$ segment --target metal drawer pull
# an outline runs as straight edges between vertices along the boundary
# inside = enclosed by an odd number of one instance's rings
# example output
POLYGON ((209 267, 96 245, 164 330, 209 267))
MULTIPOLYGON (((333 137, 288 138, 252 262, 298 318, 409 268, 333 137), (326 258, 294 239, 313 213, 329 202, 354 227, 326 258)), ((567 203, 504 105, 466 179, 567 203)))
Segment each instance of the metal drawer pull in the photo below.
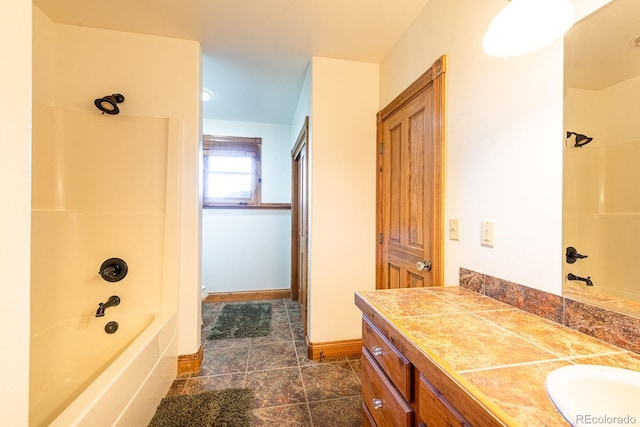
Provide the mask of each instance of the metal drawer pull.
POLYGON ((383 354, 382 348, 377 346, 374 346, 372 349, 372 354, 375 356, 379 356, 383 354))
POLYGON ((375 398, 373 399, 372 400, 372 405, 374 409, 381 409, 383 405, 383 403, 381 399, 375 398))

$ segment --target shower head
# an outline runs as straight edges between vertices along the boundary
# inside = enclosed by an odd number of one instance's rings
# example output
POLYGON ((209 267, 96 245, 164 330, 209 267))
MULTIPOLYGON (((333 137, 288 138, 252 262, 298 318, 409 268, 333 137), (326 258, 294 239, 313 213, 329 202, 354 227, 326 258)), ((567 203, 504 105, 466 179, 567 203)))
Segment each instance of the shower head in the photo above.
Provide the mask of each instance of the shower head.
POLYGON ((102 97, 104 98, 99 98, 94 101, 95 106, 104 114, 105 113, 112 115, 116 115, 120 112, 117 104, 123 102, 125 99, 122 94, 113 94, 102 97))

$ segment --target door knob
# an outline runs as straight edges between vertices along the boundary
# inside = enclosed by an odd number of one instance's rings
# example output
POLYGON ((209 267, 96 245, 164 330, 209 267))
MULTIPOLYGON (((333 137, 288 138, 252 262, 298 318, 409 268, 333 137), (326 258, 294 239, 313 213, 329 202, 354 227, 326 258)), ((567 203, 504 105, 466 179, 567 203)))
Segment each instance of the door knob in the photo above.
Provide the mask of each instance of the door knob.
POLYGON ((431 270, 432 266, 431 262, 428 260, 424 260, 426 261, 418 261, 416 264, 416 266, 417 270, 421 271, 426 270, 427 272, 431 270))

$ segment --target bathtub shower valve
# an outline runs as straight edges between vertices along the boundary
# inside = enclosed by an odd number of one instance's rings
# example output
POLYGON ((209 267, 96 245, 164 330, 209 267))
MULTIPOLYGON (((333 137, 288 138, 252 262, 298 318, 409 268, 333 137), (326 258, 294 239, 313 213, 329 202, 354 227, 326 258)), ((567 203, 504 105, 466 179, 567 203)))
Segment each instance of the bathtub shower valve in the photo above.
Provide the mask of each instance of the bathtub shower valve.
POLYGON ((574 247, 570 246, 566 248, 566 254, 565 252, 566 262, 570 264, 576 263, 575 262, 579 259, 583 259, 588 257, 589 256, 578 253, 577 249, 574 247))
POLYGON ((126 276, 128 271, 128 267, 125 261, 119 258, 110 258, 103 262, 100 268, 99 275, 105 280, 109 282, 116 282, 122 280, 126 276))
POLYGON ((104 303, 100 302, 95 316, 98 317, 103 317, 105 314, 105 310, 110 307, 116 306, 120 304, 120 298, 117 296, 112 296, 106 301, 108 302, 104 303))

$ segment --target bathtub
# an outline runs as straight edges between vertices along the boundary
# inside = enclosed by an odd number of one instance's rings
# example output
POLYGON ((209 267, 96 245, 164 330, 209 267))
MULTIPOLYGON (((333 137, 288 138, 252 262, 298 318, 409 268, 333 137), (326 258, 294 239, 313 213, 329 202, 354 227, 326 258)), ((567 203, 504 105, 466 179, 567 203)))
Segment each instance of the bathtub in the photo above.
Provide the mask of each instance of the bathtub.
POLYGON ((110 314, 107 310, 107 315, 101 319, 90 316, 60 322, 31 337, 30 426, 44 426, 61 427, 99 425, 146 426, 152 417, 161 398, 165 395, 176 375, 177 360, 175 339, 176 325, 176 312, 110 314), (103 328, 111 320, 117 321, 120 328, 113 334, 107 334, 103 328))

